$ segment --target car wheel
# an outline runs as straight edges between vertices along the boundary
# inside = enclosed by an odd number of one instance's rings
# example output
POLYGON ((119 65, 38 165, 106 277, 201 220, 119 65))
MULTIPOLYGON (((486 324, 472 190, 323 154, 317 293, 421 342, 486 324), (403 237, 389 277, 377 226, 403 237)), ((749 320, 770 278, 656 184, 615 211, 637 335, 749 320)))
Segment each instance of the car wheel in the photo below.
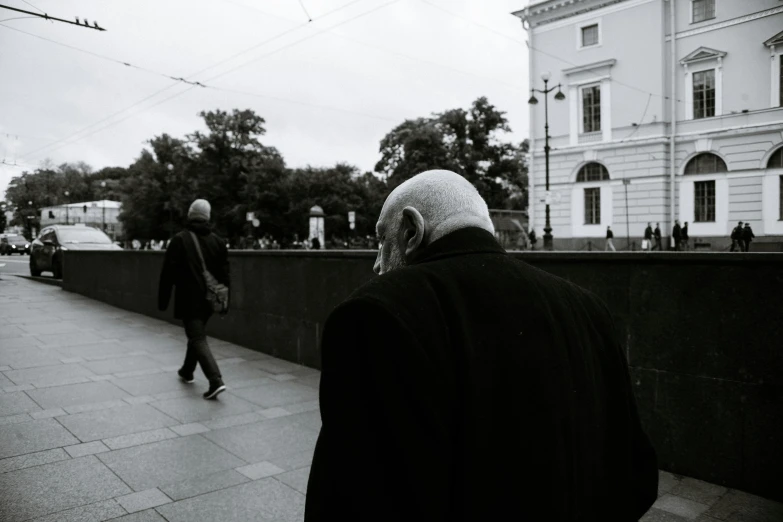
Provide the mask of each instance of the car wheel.
POLYGON ((31 276, 35 277, 39 277, 41 275, 41 271, 35 268, 35 265, 33 260, 31 257, 30 262, 30 272, 31 276))

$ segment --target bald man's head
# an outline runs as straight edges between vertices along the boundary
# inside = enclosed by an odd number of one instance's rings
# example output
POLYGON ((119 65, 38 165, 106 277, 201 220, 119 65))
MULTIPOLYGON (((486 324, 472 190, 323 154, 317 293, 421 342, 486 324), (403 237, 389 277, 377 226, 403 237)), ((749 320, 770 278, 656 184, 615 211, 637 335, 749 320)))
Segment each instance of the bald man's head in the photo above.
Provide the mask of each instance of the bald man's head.
POLYGON ((494 234, 494 229, 486 203, 472 184, 459 174, 443 170, 432 170, 420 174, 404 182, 391 193, 384 204, 376 228, 381 243, 374 269, 376 273, 383 273, 405 266, 413 253, 455 230, 468 227, 479 227, 494 234))

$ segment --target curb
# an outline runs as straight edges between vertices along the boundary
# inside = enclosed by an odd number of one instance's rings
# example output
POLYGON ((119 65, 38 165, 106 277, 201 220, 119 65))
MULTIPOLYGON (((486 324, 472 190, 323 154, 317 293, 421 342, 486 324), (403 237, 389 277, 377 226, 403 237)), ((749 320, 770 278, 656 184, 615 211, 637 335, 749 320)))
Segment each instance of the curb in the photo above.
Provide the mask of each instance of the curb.
POLYGON ((19 278, 23 278, 29 280, 62 288, 62 280, 58 280, 53 278, 47 277, 36 277, 25 275, 16 274, 12 274, 19 278))

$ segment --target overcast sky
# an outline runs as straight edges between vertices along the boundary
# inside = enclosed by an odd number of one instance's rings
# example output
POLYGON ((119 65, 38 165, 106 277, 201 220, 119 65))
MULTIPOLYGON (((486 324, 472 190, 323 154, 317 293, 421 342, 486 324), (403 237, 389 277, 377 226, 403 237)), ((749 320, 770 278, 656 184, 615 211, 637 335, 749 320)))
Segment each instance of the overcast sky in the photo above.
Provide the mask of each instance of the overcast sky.
MULTIPOLYGON (((0 36, 0 161, 35 169, 47 158, 55 163, 85 161, 94 168, 130 165, 151 137, 164 133, 179 137, 202 127, 199 110, 250 108, 265 119, 267 131, 261 142, 279 148, 289 166, 326 166, 345 161, 367 171, 374 169, 381 137, 402 121, 457 107, 467 108, 478 96, 487 96, 490 102, 506 113, 513 131, 505 137, 511 142, 527 138, 527 51, 521 22, 509 13, 527 6, 527 0, 302 0, 312 23, 297 0, 28 0, 31 4, 53 16, 71 20, 77 15, 108 29, 102 32, 36 18, 2 21, 0 36), (15 29, 146 69, 132 68, 10 29, 15 29), (165 76, 181 77, 206 84, 206 89, 176 82, 165 76), (249 92, 254 96, 210 88, 249 92)), ((0 195, 21 168, 0 164, 0 195)), ((24 0, 3 0, 3 4, 35 12, 24 0)), ((0 21, 24 15, 0 8, 0 21)))

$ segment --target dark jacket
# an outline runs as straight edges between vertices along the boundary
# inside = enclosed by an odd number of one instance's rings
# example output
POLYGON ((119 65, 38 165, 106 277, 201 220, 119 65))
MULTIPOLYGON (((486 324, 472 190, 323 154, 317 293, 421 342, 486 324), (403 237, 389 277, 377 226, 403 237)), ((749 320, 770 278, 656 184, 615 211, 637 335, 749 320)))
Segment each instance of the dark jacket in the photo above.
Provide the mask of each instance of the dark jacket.
POLYGON ((755 238, 755 234, 753 232, 751 227, 747 226, 743 228, 741 236, 742 240, 746 241, 747 242, 752 242, 753 238, 755 238))
POLYGON ((689 239, 688 230, 688 225, 686 225, 682 227, 681 232, 681 239, 683 240, 687 240, 689 239))
POLYGON ((661 237, 661 232, 659 227, 656 227, 654 233, 654 235, 656 239, 660 239, 661 237))
POLYGON ((742 239, 743 227, 739 226, 736 226, 732 231, 731 235, 731 239, 734 240, 740 240, 742 239))
POLYGON ((644 239, 648 240, 652 240, 653 236, 653 231, 651 226, 648 226, 645 230, 644 235, 644 239))
POLYGON ((679 241, 681 238, 681 228, 679 224, 674 225, 674 226, 672 235, 675 240, 679 241))
POLYGON ((607 229, 606 235, 606 239, 611 239, 614 237, 613 232, 609 229, 607 229))
POLYGON ((357 290, 331 313, 323 329, 320 398, 322 425, 311 467, 305 513, 305 522, 326 521, 548 521, 637 521, 656 499, 658 478, 656 455, 640 424, 625 355, 608 308, 594 295, 569 282, 508 256, 490 233, 473 227, 453 232, 429 245, 406 267, 378 276, 357 290))
POLYGON ((187 228, 173 237, 166 251, 163 267, 160 276, 158 296, 158 307, 162 312, 168 308, 172 287, 176 287, 174 310, 174 317, 178 319, 197 318, 208 316, 212 311, 206 300, 206 284, 203 277, 201 263, 189 232, 194 231, 198 239, 207 268, 220 283, 230 287, 230 274, 225 240, 212 233, 207 222, 189 222, 187 228))

